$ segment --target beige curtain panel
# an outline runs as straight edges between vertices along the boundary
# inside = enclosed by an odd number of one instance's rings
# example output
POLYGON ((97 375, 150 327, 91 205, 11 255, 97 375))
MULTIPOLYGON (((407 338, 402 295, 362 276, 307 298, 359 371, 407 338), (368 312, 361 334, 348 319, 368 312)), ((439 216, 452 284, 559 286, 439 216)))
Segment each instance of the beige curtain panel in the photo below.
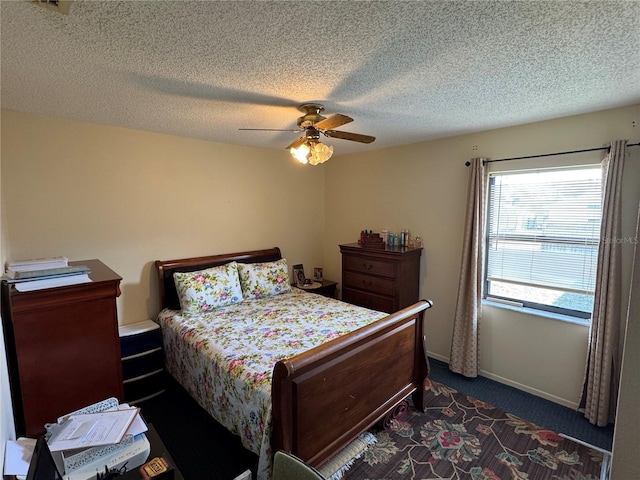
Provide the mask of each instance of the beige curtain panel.
POLYGON ((467 203, 460 276, 456 309, 455 313, 449 366, 450 370, 468 377, 477 377, 479 370, 479 356, 478 352, 479 338, 479 325, 481 314, 482 286, 484 221, 485 211, 486 170, 484 164, 486 159, 480 158, 473 158, 470 163, 467 203))
POLYGON ((590 339, 582 397, 578 408, 593 425, 604 426, 614 422, 621 365, 621 353, 619 349, 621 314, 621 241, 621 186, 627 140, 612 142, 608 155, 603 160, 604 186, 602 212, 601 235, 597 261, 597 268, 593 310, 590 331, 590 339))

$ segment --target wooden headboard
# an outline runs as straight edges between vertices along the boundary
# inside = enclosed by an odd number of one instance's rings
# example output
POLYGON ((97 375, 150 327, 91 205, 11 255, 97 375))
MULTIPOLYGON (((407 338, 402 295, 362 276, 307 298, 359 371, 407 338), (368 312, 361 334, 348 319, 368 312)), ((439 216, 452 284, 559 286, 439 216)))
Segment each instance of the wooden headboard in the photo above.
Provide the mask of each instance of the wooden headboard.
POLYGON ((187 272, 200 270, 225 264, 234 261, 241 263, 251 263, 275 261, 282 258, 280 250, 278 247, 268 249, 201 257, 164 261, 159 260, 155 262, 158 274, 161 309, 166 308, 177 310, 181 309, 173 277, 173 272, 187 272))

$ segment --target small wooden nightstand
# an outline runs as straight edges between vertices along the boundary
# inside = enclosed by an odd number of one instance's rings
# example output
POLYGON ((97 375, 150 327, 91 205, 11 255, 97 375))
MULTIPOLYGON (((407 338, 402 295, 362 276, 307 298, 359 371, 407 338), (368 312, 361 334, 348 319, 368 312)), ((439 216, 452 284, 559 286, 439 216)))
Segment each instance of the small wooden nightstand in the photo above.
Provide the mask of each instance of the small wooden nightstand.
POLYGON ((322 295, 326 297, 332 298, 336 299, 336 294, 337 282, 329 280, 322 280, 321 285, 315 288, 301 288, 301 290, 322 295))

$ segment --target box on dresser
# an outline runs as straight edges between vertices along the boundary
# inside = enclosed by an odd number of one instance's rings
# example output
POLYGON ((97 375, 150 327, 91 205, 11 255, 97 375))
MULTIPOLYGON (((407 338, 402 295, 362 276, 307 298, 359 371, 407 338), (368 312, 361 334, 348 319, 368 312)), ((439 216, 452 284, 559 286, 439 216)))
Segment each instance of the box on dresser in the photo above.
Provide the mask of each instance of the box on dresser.
POLYGON ((422 248, 400 247, 368 248, 364 245, 355 243, 340 245, 342 257, 342 300, 346 302, 389 313, 394 312, 419 301, 420 259, 422 248))

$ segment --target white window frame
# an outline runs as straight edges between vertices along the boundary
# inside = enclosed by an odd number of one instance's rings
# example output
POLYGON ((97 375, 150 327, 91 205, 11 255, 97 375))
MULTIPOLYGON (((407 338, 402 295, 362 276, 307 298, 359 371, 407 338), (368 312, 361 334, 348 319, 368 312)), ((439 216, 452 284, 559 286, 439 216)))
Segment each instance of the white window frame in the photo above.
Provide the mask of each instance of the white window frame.
MULTIPOLYGON (((491 178, 503 174, 521 174, 530 173, 542 170, 539 168, 514 168, 490 171, 487 181, 486 219, 484 245, 483 299, 491 302, 495 302, 525 309, 545 315, 549 314, 574 318, 583 322, 588 321, 591 317, 591 312, 588 312, 538 303, 533 301, 488 294, 491 280, 488 276, 488 270, 490 251, 490 235, 491 235, 489 223, 491 219, 490 210, 490 200, 491 178)), ((601 165, 589 162, 588 164, 576 165, 559 165, 545 168, 544 170, 565 170, 573 168, 601 168, 601 165)), ((593 238, 589 244, 596 247, 599 242, 599 238, 593 238)), ((571 292, 571 289, 564 290, 553 287, 557 290, 562 291, 571 292)), ((577 242, 574 243, 584 245, 583 241, 577 242)), ((603 212, 600 209, 600 217, 603 212)), ((594 292, 589 292, 592 296, 594 292)), ((593 274, 595 277, 595 268, 593 274)))

